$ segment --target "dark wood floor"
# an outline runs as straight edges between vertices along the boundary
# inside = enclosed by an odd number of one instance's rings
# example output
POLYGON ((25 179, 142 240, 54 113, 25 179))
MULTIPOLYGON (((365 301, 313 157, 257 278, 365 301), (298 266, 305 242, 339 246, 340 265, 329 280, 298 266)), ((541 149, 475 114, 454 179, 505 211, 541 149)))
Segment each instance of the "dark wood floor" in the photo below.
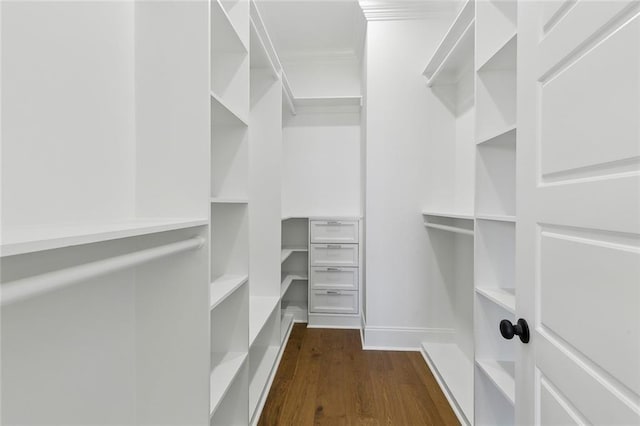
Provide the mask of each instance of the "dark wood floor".
POLYGON ((359 330, 347 330, 307 329, 305 324, 295 324, 259 422, 259 426, 288 425, 302 426, 309 425, 431 425, 443 426, 460 424, 420 354, 416 352, 362 351, 359 330))

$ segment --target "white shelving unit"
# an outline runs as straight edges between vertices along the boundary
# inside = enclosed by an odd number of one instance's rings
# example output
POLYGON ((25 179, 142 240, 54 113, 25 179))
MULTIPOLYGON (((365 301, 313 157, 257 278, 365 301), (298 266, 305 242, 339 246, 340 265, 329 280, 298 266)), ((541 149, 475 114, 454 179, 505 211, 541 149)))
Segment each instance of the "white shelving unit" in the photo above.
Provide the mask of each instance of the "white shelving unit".
POLYGON ((281 308, 283 316, 291 316, 294 322, 308 322, 308 282, 309 272, 308 253, 309 231, 309 219, 301 217, 291 217, 282 219, 282 243, 281 268, 281 308))
POLYGON ((500 1, 477 2, 476 11, 476 141, 477 145, 476 166, 475 319, 475 389, 476 423, 480 425, 514 424, 515 385, 514 374, 515 351, 513 342, 501 338, 498 325, 502 319, 516 321, 515 262, 515 245, 517 218, 515 209, 516 161, 516 69, 517 47, 517 4, 516 0, 500 1))

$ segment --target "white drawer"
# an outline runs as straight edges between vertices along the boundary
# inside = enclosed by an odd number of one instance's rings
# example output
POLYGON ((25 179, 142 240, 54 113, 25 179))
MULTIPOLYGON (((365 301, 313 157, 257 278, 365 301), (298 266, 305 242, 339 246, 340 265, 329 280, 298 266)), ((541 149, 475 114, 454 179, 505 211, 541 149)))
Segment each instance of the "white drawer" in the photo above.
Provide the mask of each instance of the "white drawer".
POLYGON ((315 267, 311 269, 310 285, 312 289, 327 289, 350 290, 358 290, 358 278, 359 280, 358 268, 326 267, 315 267))
POLYGON ((354 267, 358 266, 358 245, 350 244, 311 244, 310 251, 311 266, 327 266, 350 267, 354 267))
POLYGON ((310 292, 309 311, 313 313, 328 313, 353 314, 358 313, 358 291, 327 290, 313 290, 310 292))
POLYGON ((312 220, 310 223, 310 235, 312 243, 358 243, 359 239, 359 234, 358 221, 326 220, 312 220))

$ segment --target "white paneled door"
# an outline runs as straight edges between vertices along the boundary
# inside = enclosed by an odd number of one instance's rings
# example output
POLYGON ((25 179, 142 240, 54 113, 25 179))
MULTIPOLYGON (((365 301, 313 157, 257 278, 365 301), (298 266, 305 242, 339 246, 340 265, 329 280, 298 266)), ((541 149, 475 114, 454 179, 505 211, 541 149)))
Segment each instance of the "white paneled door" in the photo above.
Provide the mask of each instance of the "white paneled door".
POLYGON ((518 78, 518 173, 517 314, 528 321, 532 339, 527 345, 513 338, 517 351, 516 420, 518 424, 567 425, 571 424, 640 425, 640 5, 638 1, 618 1, 568 0, 564 1, 519 1, 518 78))

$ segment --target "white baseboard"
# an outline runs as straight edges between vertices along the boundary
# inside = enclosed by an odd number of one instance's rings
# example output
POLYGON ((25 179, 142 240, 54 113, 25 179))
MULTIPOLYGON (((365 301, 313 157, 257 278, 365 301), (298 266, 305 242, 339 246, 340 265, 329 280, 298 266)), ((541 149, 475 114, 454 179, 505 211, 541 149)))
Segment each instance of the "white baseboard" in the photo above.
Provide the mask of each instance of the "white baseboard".
POLYGON ((383 350, 406 351, 419 351, 421 347, 421 343, 425 341, 441 341, 445 342, 451 340, 453 333, 451 329, 431 328, 403 327, 378 327, 365 325, 364 330, 364 340, 363 349, 368 350, 383 350))
POLYGON ((344 329, 360 329, 360 316, 356 315, 349 315, 313 314, 309 314, 308 321, 308 328, 344 329))

